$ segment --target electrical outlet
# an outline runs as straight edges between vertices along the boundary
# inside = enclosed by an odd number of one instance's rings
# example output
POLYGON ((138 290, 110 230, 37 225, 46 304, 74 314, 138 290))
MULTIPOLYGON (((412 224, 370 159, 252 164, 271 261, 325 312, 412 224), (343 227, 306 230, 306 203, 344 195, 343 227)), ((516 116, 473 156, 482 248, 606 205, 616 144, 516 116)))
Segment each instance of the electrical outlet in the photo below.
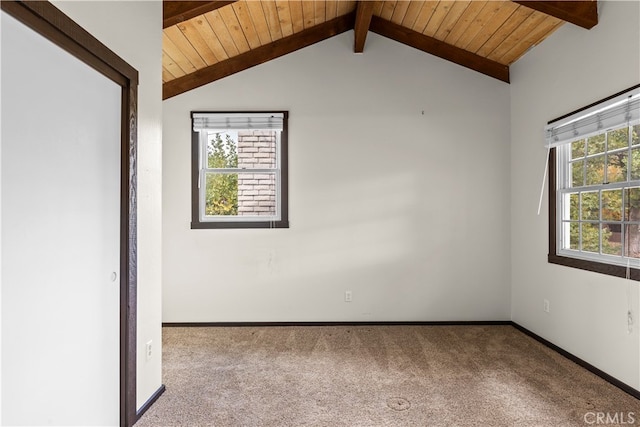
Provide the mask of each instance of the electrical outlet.
POLYGON ((146 348, 145 346, 146 352, 146 360, 150 360, 151 359, 153 355, 153 351, 152 340, 151 340, 146 343, 146 348))
POLYGON ((352 302, 352 291, 345 291, 345 302, 352 302))
POLYGON ((543 304, 543 308, 544 312, 549 313, 550 311, 550 304, 549 300, 545 299, 544 298, 543 304))

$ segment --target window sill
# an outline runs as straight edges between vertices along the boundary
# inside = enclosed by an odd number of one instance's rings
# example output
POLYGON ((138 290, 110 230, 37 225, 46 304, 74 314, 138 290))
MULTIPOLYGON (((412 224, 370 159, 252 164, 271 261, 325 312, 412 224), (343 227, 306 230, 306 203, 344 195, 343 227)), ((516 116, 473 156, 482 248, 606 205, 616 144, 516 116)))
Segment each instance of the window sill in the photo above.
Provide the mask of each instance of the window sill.
POLYGON ((242 222, 244 221, 206 222, 191 222, 191 229, 260 229, 258 228, 266 229, 285 228, 289 228, 289 222, 285 219, 280 221, 250 221, 242 222))
MULTIPOLYGON (((598 273, 617 277, 626 278, 627 272, 627 268, 623 266, 614 265, 592 261, 556 255, 557 254, 548 254, 548 262, 552 264, 560 265, 598 273)), ((633 280, 640 281, 640 269, 636 268, 630 268, 630 278, 633 280)))

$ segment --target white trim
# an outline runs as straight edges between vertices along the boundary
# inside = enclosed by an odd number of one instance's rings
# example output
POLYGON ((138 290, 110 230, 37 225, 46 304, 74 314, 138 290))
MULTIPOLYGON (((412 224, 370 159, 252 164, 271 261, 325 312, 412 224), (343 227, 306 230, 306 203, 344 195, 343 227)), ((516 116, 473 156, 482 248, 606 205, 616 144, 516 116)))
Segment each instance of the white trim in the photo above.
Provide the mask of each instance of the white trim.
MULTIPOLYGON (((199 135, 199 157, 198 162, 199 166, 198 211, 199 221, 204 223, 209 222, 251 222, 280 221, 282 217, 281 158, 281 135, 282 129, 267 129, 275 134, 276 152, 275 167, 271 168, 207 168, 207 147, 212 129, 204 128, 196 130, 195 120, 197 116, 208 116, 210 113, 202 114, 194 113, 194 129, 199 135), (206 174, 231 174, 244 175, 264 174, 273 175, 275 183, 275 215, 206 215, 206 174)), ((261 118, 275 116, 281 117, 283 122, 284 113, 254 114, 232 113, 230 114, 217 114, 222 117, 234 117, 243 118, 255 116, 261 118)), ((257 130, 244 127, 235 130, 257 130)))
MULTIPOLYGON (((572 258, 623 266, 629 261, 638 259, 623 255, 625 246, 624 237, 626 227, 639 224, 639 222, 626 219, 624 215, 625 203, 625 189, 640 188, 640 179, 619 182, 588 185, 583 185, 572 187, 571 160, 571 146, 567 144, 559 144, 556 150, 557 155, 556 174, 557 178, 556 185, 556 254, 572 258), (621 255, 614 255, 584 251, 582 250, 583 241, 582 224, 594 224, 601 228, 603 224, 619 224, 621 228, 621 255), (578 219, 570 219, 570 194, 596 193, 600 205, 598 219, 594 220, 582 220, 582 197, 578 206, 578 219), (622 194, 621 218, 617 221, 607 221, 602 218, 602 191, 621 190, 622 194), (570 249, 570 230, 571 224, 580 224, 578 249, 570 249)), ((619 153, 631 149, 631 134, 628 134, 628 146, 624 149, 606 150, 594 157, 601 156, 605 158, 611 153, 619 153)), ((602 232, 599 236, 599 252, 603 249, 602 232)), ((629 164, 627 169, 629 178, 633 165, 629 164)), ((606 133, 609 129, 601 129, 600 134, 606 133)), ((590 156, 585 156, 578 160, 583 161, 590 156)))
POLYGON ((269 168, 267 169, 263 168, 259 169, 243 168, 203 168, 202 170, 207 173, 234 174, 232 173, 241 174, 274 174, 279 169, 273 168, 269 168))
POLYGON ((210 216, 205 216, 199 219, 202 222, 255 222, 274 221, 278 221, 281 219, 279 215, 274 216, 274 215, 255 216, 241 215, 234 216, 232 215, 228 216, 216 215, 208 215, 210 216))
POLYGON ((602 191, 631 188, 636 188, 640 187, 640 180, 634 180, 632 181, 627 181, 604 184, 591 185, 578 187, 559 188, 556 190, 558 193, 562 193, 566 194, 571 193, 578 193, 602 191))

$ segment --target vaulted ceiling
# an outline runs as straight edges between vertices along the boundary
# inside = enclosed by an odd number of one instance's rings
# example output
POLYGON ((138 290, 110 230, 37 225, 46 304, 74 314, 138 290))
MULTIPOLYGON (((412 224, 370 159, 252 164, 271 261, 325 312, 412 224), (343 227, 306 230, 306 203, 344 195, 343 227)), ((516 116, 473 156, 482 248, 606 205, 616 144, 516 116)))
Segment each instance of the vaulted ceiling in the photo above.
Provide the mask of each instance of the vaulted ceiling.
POLYGON ((509 66, 566 22, 589 29, 598 23, 597 1, 512 1, 508 0, 404 1, 358 1, 241 0, 237 1, 163 1, 163 100, 350 30, 354 31, 354 53, 366 53, 366 38, 369 31, 373 32, 503 81, 509 82, 509 66))

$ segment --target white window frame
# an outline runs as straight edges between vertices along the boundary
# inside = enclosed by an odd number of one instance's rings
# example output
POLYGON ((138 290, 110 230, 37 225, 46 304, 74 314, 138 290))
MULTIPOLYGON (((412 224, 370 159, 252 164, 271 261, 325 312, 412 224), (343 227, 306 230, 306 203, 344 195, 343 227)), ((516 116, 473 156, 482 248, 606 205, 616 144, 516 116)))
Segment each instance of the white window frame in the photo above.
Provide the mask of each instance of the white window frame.
MULTIPOLYGON (((556 250, 559 255, 617 265, 625 266, 630 262, 638 265, 639 259, 625 256, 624 251, 624 244, 625 228, 631 225, 640 225, 640 221, 626 221, 623 214, 620 221, 607 220, 602 218, 602 192, 609 190, 622 190, 622 208, 624 212, 625 189, 640 188, 640 180, 630 180, 632 167, 627 167, 627 179, 620 182, 578 186, 572 187, 571 163, 577 163, 571 161, 571 143, 556 147, 557 153, 556 226, 556 250), (601 231, 603 224, 619 224, 621 228, 621 244, 622 248, 621 255, 603 254, 602 230, 600 234, 599 253, 582 250, 582 224, 597 224, 601 231), (570 219, 570 195, 583 193, 597 193, 600 206, 599 218, 595 220, 588 220, 580 218, 576 220, 570 219), (579 223, 580 230, 579 234, 580 238, 579 249, 570 249, 570 223, 579 223)), ((604 156, 604 170, 606 183, 607 163, 607 157, 609 153, 619 152, 627 150, 629 159, 631 159, 632 147, 640 148, 640 144, 631 146, 630 141, 626 149, 607 150, 607 138, 608 132, 621 129, 626 127, 630 139, 630 125, 611 129, 606 129, 601 132, 605 135, 605 151, 592 156, 587 155, 583 158, 604 156)), ((580 217, 582 211, 581 205, 578 210, 580 217)))

